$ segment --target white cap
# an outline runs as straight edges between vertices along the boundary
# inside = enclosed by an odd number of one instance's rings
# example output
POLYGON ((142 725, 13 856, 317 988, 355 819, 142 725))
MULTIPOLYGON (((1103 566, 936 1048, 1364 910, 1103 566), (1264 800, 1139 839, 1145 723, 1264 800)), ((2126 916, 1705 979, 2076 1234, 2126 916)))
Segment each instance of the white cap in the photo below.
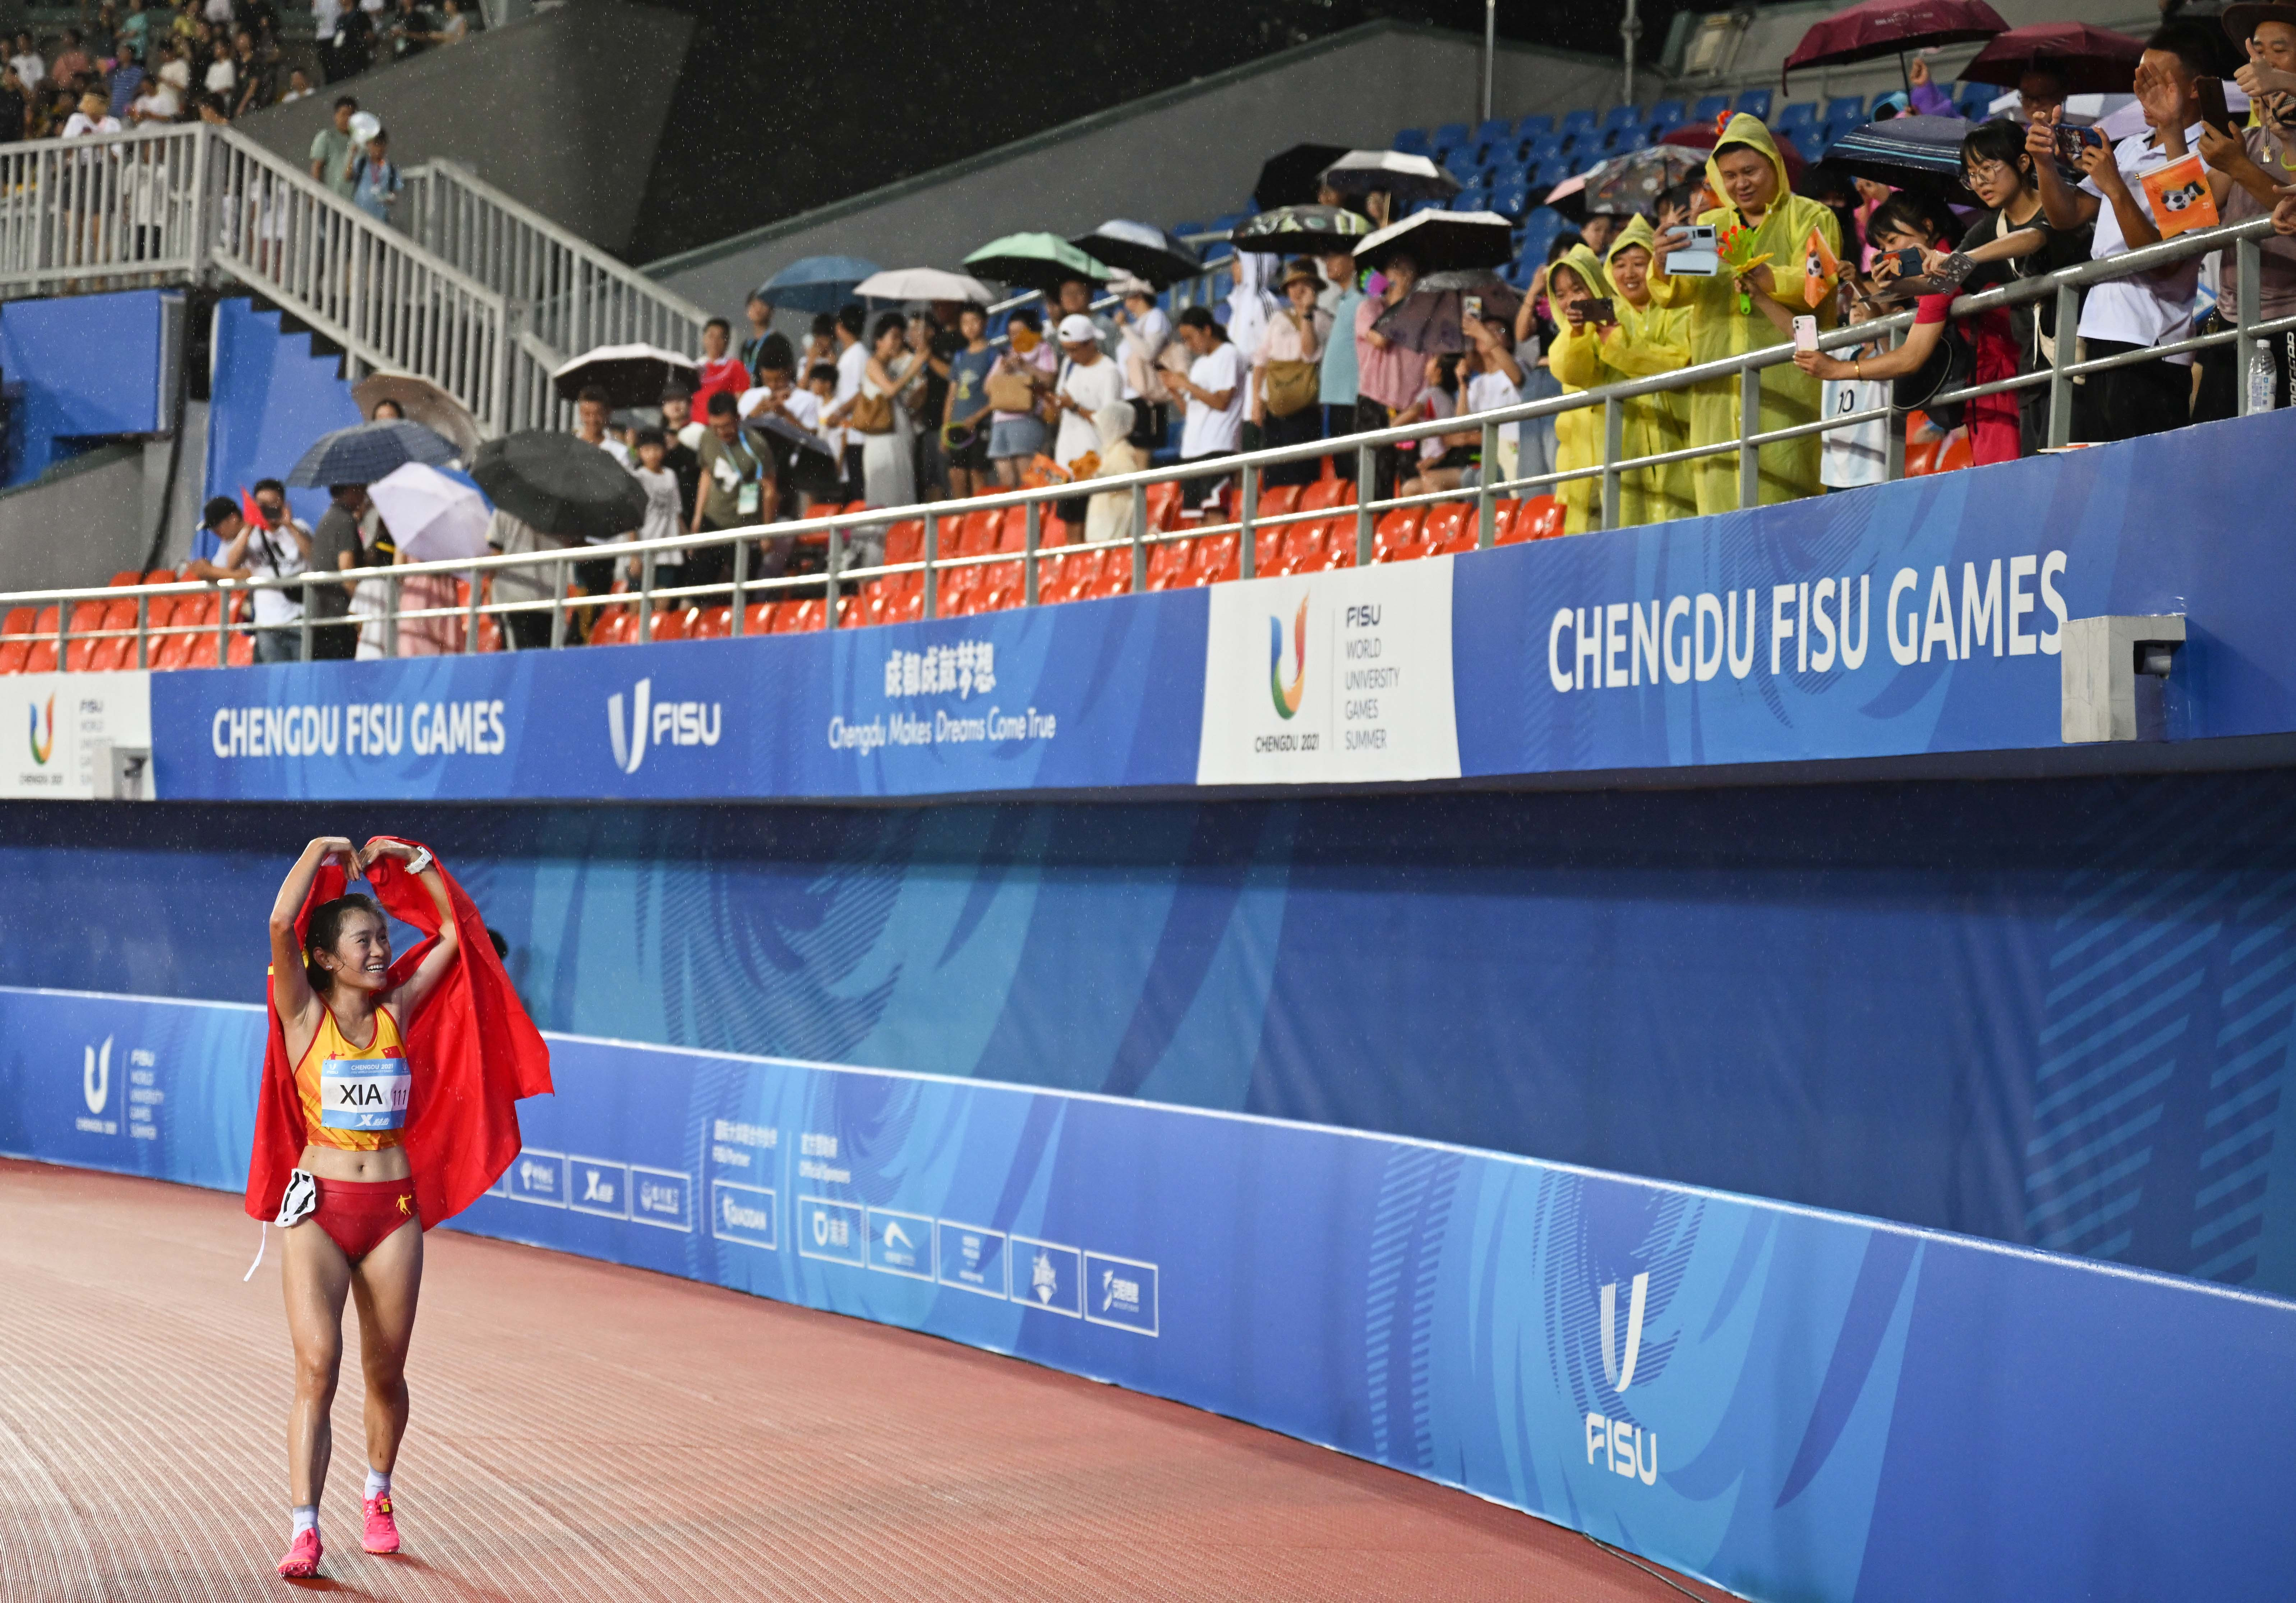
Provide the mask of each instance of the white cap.
POLYGON ((1070 315, 1062 320, 1056 332, 1059 341, 1062 343, 1098 342, 1098 330, 1090 318, 1082 315, 1070 315))

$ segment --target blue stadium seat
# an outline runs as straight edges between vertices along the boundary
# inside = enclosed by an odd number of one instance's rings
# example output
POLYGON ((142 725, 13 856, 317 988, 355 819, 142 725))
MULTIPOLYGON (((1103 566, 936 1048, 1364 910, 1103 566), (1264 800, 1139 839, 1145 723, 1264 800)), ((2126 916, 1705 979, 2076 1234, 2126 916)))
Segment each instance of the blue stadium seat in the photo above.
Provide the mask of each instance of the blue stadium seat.
POLYGON ((1468 136, 1467 125, 1458 122, 1441 124, 1432 131, 1431 142, 1437 149, 1447 149, 1466 143, 1468 136))
POLYGON ((1534 112, 1524 116, 1518 120, 1516 127, 1519 136, 1527 138, 1534 138, 1553 133, 1554 127, 1553 116, 1544 112, 1534 112))
POLYGON ((1562 132, 1568 135, 1582 131, 1593 131, 1597 126, 1596 114, 1590 108, 1577 108, 1565 112, 1559 126, 1562 132))
POLYGON ((1824 121, 1829 125, 1835 125, 1855 118, 1862 125, 1866 111, 1864 97, 1860 95, 1833 96, 1826 102, 1824 121))
POLYGON ((1490 191, 1477 185, 1464 188, 1452 197, 1448 209, 1454 211, 1478 211, 1490 210, 1490 191))
POLYGON ((1772 103, 1772 92, 1766 88, 1744 91, 1737 97, 1734 111, 1767 121, 1772 103))
POLYGON ((1650 120, 1652 124, 1669 129, 1681 125, 1689 119, 1683 100, 1670 98, 1656 102, 1650 110, 1650 120))
POLYGON ((1198 221, 1186 221, 1174 225, 1172 230, 1175 234, 1184 239, 1206 233, 1210 231, 1204 223, 1198 221))
POLYGON ((1475 159, 1479 167, 1490 168, 1513 164, 1520 159, 1520 146, 1512 136, 1503 139, 1487 139, 1476 145, 1475 159))
POLYGON ((1431 148, 1425 130, 1418 127, 1399 129, 1391 142, 1391 148, 1403 152, 1426 155, 1431 148))
POLYGON ((1226 238, 1208 243, 1201 247, 1200 253, 1203 260, 1208 264, 1227 259, 1234 254, 1233 243, 1226 238))
POLYGON ((1601 127, 1606 130, 1618 130, 1642 125, 1645 119, 1640 106, 1627 103, 1611 107, 1603 117, 1601 127))
POLYGON ((1487 186, 1494 190, 1513 185, 1528 185, 1532 180, 1532 169, 1520 161, 1513 161, 1493 168, 1487 177, 1487 186))
POLYGON ((1558 212, 1541 204, 1532 210, 1524 219, 1521 235, 1521 254, 1524 259, 1543 261, 1545 251, 1551 241, 1566 227, 1566 219, 1558 212))
POLYGON ((1782 109, 1776 125, 1776 129, 1781 132, 1792 133, 1814 125, 1818 121, 1818 109, 1815 102, 1789 103, 1782 109))
POLYGON ((1521 218, 1529 208, 1530 201, 1530 189, 1527 183, 1516 182, 1497 187, 1492 193, 1489 209, 1511 219, 1521 218))
POLYGON ((1474 160, 1474 152, 1464 147, 1450 151, 1439 163, 1463 185, 1474 183, 1482 169, 1480 164, 1474 160))
POLYGON ((1431 198, 1425 198, 1413 202, 1408 208, 1406 215, 1414 215, 1423 211, 1445 210, 1445 204, 1442 201, 1431 198))
POLYGON ((1532 179, 1533 186, 1542 193, 1564 180, 1578 169, 1572 165, 1569 158, 1558 155, 1549 158, 1539 166, 1532 179))
POLYGON ((1561 136, 1551 131, 1533 136, 1524 150, 1524 160, 1529 163, 1536 164, 1559 153, 1563 146, 1561 136))
POLYGON ((1720 114, 1729 109, 1729 98, 1725 95, 1709 95, 1700 99, 1691 110, 1689 121, 1700 125, 1711 125, 1720 114))
POLYGON ((1527 293, 1536 275, 1537 265, 1529 260, 1518 260, 1507 265, 1500 273, 1501 278, 1517 290, 1527 293))
POLYGON ((1214 300, 1226 300, 1233 292, 1234 284, 1234 272, 1224 268, 1213 274, 1211 282, 1212 292, 1214 300))
POLYGON ((1481 142, 1503 140, 1511 142, 1514 136, 1513 124, 1508 119, 1491 119, 1482 122, 1474 129, 1473 137, 1481 142))
POLYGON ((1614 136, 1611 147, 1613 153, 1622 153, 1646 148, 1654 142, 1649 127, 1636 127, 1622 130, 1614 136))
POLYGON ((1988 116, 1987 108, 2005 92, 2004 86, 1991 84, 1966 83, 1959 86, 1959 106, 1964 116, 1972 120, 1982 120, 1988 116))

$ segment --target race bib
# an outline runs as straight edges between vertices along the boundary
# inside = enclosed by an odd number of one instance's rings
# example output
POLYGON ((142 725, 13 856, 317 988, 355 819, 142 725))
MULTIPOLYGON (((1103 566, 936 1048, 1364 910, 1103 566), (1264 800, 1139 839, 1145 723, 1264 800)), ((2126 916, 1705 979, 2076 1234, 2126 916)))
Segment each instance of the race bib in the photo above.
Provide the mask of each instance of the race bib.
POLYGON ((320 1077, 321 1124, 324 1128, 366 1131, 398 1130, 404 1126, 411 1089, 411 1074, 405 1058, 353 1059, 330 1058, 323 1062, 320 1077))

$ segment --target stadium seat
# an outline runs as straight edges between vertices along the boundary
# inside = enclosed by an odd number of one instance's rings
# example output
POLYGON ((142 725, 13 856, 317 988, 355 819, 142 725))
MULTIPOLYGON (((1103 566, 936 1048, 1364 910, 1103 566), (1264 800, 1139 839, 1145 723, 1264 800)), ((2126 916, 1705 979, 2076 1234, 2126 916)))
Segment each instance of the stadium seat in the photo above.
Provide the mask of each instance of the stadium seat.
POLYGON ((1594 130, 1598 125, 1595 112, 1591 108, 1575 108, 1565 112, 1558 124, 1559 130, 1566 135, 1583 130, 1594 130))
POLYGON ((1551 495, 1539 495, 1521 503, 1505 535, 1507 544, 1560 537, 1564 533, 1567 511, 1562 503, 1551 495))
POLYGON ((1852 119, 1862 124, 1866 118, 1866 106, 1863 95, 1832 96, 1826 103, 1823 120, 1829 125, 1835 125, 1852 119))
POLYGON ((1957 103, 1964 117, 1971 120, 1984 120, 1988 114, 1988 107, 2005 92, 2002 86, 1980 83, 1967 83, 1958 86, 1957 103))
POLYGON ((1423 506, 1394 508, 1382 515, 1375 528, 1373 560, 1375 563, 1409 560, 1423 555, 1419 539, 1427 510, 1423 506))
POLYGON ((1563 143, 1560 136, 1550 132, 1533 138, 1524 147, 1524 160, 1527 165, 1535 166, 1561 152, 1563 143))
POLYGON ((673 605, 657 610, 647 622, 647 637, 652 642, 668 642, 688 638, 687 622, 690 610, 673 605))
POLYGON ((1818 106, 1813 102, 1798 102, 1786 104, 1781 111, 1776 126, 1776 131, 1791 134, 1816 124, 1818 120, 1818 106))
POLYGON ((1533 137, 1550 135, 1554 127, 1553 115, 1544 112, 1532 112, 1519 119, 1515 125, 1518 136, 1533 137))
POLYGON ((1513 185, 1528 185, 1530 181, 1531 168, 1518 160, 1493 169, 1488 177, 1486 186, 1494 190, 1513 185))
POLYGON ((1156 531, 1168 531, 1176 527, 1180 506, 1182 485, 1175 480, 1148 485, 1144 497, 1148 528, 1156 531))
POLYGON ((1568 156, 1557 155, 1549 158, 1540 166, 1531 181, 1531 187, 1541 198, 1554 186, 1573 175, 1574 169, 1568 156))
POLYGON ((1649 119, 1652 125, 1666 129, 1680 126, 1689 119, 1684 101, 1669 97, 1654 103, 1650 111, 1649 119))
POLYGON ((1730 101, 1726 95, 1715 95, 1702 97, 1695 103, 1690 112, 1689 119, 1692 124, 1699 126, 1710 126, 1721 114, 1730 109, 1730 101))
POLYGON ((1520 160, 1521 144, 1511 137, 1506 139, 1485 140, 1475 147, 1474 160, 1478 166, 1485 169, 1513 164, 1520 160))
POLYGON ((1611 108, 1603 116, 1600 126, 1606 130, 1617 130, 1643 125, 1646 119, 1640 106, 1630 103, 1622 103, 1611 108))
POLYGON ((1530 204, 1531 191, 1528 184, 1518 182, 1496 189, 1491 193, 1488 209, 1511 220, 1521 218, 1530 204))
POLYGON ((1769 115, 1773 98, 1771 90, 1765 88, 1745 90, 1738 95, 1734 108, 1736 111, 1753 116, 1766 122, 1769 115))
POLYGON ((1468 136, 1468 127, 1463 121, 1440 124, 1433 129, 1431 137, 1431 144, 1437 149, 1447 150, 1466 143, 1468 136))
POLYGON ((1635 127, 1620 131, 1613 136, 1611 146, 1611 153, 1616 154, 1647 148, 1652 142, 1652 135, 1648 127, 1635 127))
POLYGON ((1146 588, 1152 592, 1184 588, 1186 582, 1185 575, 1193 564, 1193 540, 1184 538, 1161 542, 1152 547, 1149 556, 1146 588))
POLYGON ((1423 522, 1415 555, 1431 555, 1474 549, 1477 542, 1472 505, 1448 501, 1429 508, 1423 522))
POLYGON ((1481 122, 1474 128, 1472 136, 1480 142, 1499 139, 1512 139, 1514 136, 1513 122, 1508 119, 1489 119, 1481 122))
POLYGON ((1493 193, 1478 185, 1472 185, 1462 189, 1449 202, 1449 210, 1461 212, 1490 210, 1493 193))
MULTIPOLYGON (((1401 152, 1419 154, 1426 154, 1431 147, 1426 130, 1417 127, 1399 129, 1391 142, 1391 148, 1401 152)), ((1185 238, 1190 233, 1204 233, 1201 225, 1191 226, 1185 225, 1177 231, 1185 238)))

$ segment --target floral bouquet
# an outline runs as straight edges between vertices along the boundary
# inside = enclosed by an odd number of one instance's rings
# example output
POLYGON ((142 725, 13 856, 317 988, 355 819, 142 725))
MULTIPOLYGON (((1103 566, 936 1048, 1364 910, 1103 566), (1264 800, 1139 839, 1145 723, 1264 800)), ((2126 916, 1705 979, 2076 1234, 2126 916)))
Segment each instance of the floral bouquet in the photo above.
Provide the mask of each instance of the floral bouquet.
MULTIPOLYGON (((1735 281, 1742 282, 1746 275, 1771 260, 1774 252, 1752 252, 1752 233, 1740 222, 1734 222, 1722 230, 1717 240, 1718 256, 1735 281)), ((1738 309, 1741 315, 1751 315, 1751 296, 1742 289, 1738 296, 1738 309)))

